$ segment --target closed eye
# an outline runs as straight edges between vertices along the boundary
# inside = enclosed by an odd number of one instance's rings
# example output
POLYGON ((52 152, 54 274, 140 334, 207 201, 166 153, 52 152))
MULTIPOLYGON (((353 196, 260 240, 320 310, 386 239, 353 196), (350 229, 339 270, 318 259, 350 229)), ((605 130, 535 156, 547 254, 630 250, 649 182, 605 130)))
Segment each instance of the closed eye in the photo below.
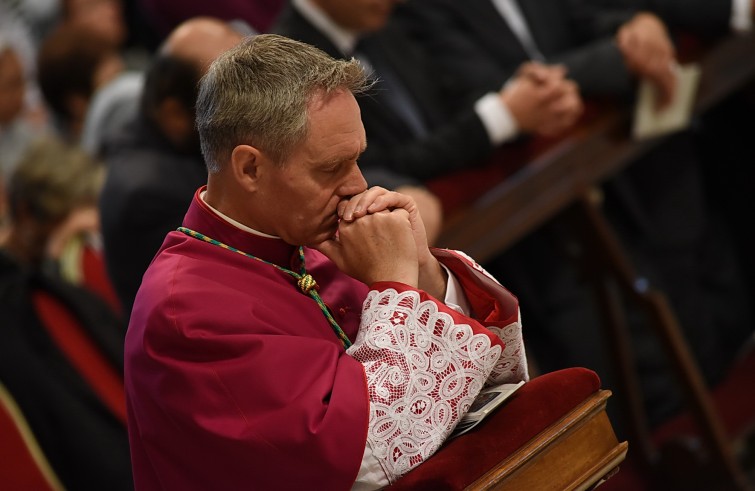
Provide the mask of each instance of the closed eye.
POLYGON ((335 174, 339 172, 341 170, 342 166, 341 164, 331 166, 327 167, 321 169, 322 172, 328 174, 335 174))

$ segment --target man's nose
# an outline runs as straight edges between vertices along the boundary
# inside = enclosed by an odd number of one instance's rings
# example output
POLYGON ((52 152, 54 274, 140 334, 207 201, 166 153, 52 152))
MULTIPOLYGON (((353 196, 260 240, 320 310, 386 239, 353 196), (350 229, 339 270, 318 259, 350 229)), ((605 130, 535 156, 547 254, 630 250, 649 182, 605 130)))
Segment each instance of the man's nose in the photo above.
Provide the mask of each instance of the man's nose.
POLYGON ((352 196, 361 193, 367 189, 367 183, 358 166, 355 163, 341 188, 341 196, 352 196))

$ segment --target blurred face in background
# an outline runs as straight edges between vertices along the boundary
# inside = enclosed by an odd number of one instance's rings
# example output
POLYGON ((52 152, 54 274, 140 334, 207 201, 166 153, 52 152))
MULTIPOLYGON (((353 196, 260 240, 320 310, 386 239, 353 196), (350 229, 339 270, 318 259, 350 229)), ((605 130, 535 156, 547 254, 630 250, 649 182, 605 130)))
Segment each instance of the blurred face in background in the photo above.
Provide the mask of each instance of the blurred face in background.
POLYGON ((19 58, 12 49, 6 49, 0 53, 0 126, 5 126, 14 121, 23 111, 26 86, 24 75, 23 67, 19 58))
POLYGON ((84 27, 98 33, 115 47, 120 47, 125 43, 127 35, 127 28, 123 17, 121 0, 65 0, 65 20, 73 25, 84 27))
POLYGON ((326 12, 337 24, 347 29, 361 33, 371 32, 379 30, 385 26, 394 8, 401 0, 314 0, 314 3, 326 12))

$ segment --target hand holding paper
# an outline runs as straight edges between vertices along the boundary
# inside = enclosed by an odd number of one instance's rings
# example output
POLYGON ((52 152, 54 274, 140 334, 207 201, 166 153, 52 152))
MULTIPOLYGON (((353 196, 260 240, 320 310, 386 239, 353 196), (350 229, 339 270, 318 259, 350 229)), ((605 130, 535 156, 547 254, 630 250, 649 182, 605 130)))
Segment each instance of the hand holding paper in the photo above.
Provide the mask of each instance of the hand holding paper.
POLYGON ((657 94, 657 89, 651 81, 644 79, 640 85, 634 114, 633 137, 638 140, 662 135, 686 128, 689 124, 700 78, 700 67, 695 64, 683 65, 674 65, 674 71, 676 75, 676 90, 674 95, 666 106, 659 108, 656 102, 657 94))

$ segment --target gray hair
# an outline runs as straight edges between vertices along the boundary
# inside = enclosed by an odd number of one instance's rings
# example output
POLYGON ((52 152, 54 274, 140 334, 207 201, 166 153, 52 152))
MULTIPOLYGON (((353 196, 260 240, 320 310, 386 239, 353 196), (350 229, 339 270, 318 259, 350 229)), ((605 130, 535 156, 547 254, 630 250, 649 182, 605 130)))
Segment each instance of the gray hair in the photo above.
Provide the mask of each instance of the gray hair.
POLYGON ((307 135, 308 105, 314 96, 322 94, 326 95, 339 90, 347 90, 356 95, 370 88, 364 70, 357 60, 336 60, 317 48, 279 35, 261 34, 247 39, 215 60, 200 83, 196 109, 196 122, 202 149, 209 173, 217 173, 237 145, 244 143, 254 146, 267 153, 274 162, 282 165, 296 146, 303 142, 307 135))
POLYGON ((34 141, 10 177, 8 185, 8 197, 11 216, 14 220, 18 217, 21 207, 26 206, 36 219, 48 223, 52 223, 62 220, 78 207, 96 205, 104 181, 105 173, 104 166, 79 148, 72 146, 52 136, 47 136, 34 141))

